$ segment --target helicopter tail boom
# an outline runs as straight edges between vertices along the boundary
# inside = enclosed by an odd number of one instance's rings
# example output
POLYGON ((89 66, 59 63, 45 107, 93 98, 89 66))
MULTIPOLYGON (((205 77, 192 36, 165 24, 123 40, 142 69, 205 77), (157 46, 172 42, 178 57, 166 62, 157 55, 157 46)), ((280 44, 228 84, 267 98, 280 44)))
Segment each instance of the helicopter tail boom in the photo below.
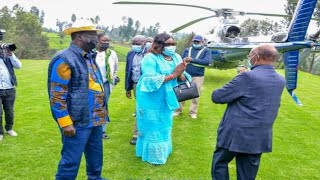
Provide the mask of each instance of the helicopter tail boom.
MULTIPOLYGON (((304 41, 309 24, 316 5, 317 4, 317 0, 299 0, 298 4, 297 5, 289 27, 288 36, 286 42, 291 42, 304 41)), ((293 99, 297 105, 302 105, 301 101, 298 98, 293 91, 296 89, 297 85, 298 66, 299 58, 299 50, 292 50, 284 53, 283 56, 285 67, 285 76, 287 83, 286 87, 290 95, 293 99)))

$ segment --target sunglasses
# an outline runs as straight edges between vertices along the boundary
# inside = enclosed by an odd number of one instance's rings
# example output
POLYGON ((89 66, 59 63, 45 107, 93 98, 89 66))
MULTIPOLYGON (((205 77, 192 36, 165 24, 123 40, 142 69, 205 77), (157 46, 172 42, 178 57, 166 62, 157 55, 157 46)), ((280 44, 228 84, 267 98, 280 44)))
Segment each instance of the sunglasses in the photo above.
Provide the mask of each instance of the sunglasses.
POLYGON ((165 43, 165 46, 175 46, 177 44, 175 43, 165 43))

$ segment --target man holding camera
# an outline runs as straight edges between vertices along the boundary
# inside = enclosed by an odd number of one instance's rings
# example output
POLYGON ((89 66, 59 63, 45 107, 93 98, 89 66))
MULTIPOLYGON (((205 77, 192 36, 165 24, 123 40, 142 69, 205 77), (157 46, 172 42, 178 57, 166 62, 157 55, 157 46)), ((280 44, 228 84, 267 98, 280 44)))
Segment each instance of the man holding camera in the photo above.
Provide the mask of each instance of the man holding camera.
MULTIPOLYGON (((14 116, 14 105, 16 93, 15 87, 17 86, 17 82, 16 77, 14 71, 14 69, 20 69, 22 64, 21 63, 19 59, 14 55, 13 51, 14 49, 9 48, 4 44, 0 43, 0 102, 1 106, 0 111, 0 141, 3 141, 4 131, 2 124, 2 115, 4 110, 5 116, 5 123, 6 121, 5 128, 7 133, 11 136, 17 136, 18 134, 13 130, 14 116)), ((4 30, 0 30, 0 42, 3 38, 3 36, 5 32, 4 30)))

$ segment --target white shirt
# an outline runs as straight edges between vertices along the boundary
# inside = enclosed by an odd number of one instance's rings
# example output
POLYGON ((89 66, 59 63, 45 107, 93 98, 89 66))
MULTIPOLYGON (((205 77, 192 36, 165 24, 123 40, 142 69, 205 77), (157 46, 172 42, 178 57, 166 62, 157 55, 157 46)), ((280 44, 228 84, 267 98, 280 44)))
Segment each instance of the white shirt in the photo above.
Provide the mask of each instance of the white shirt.
MULTIPOLYGON (((1 57, 0 59, 0 89, 9 89, 14 88, 14 84, 13 86, 11 82, 11 77, 6 65, 5 64, 3 59, 1 57)), ((19 59, 13 54, 10 58, 11 63, 15 69, 20 69, 22 65, 19 59)))
MULTIPOLYGON (((97 50, 96 62, 100 70, 102 77, 104 83, 107 82, 106 75, 106 63, 105 61, 106 51, 98 52, 97 50)), ((116 77, 118 69, 118 58, 115 52, 116 51, 110 50, 111 52, 109 57, 108 60, 109 65, 110 69, 110 73, 111 77, 114 81, 115 76, 116 77)), ((110 90, 112 89, 113 85, 114 84, 110 84, 110 90)))

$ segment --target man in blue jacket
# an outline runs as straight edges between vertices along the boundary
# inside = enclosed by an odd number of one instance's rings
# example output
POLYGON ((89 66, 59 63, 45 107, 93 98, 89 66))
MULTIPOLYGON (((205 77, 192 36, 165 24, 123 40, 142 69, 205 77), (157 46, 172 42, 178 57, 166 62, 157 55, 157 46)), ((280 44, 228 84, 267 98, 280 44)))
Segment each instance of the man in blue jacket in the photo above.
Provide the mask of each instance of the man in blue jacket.
MULTIPOLYGON (((186 72, 191 75, 192 79, 197 85, 198 90, 200 95, 202 85, 203 87, 204 78, 205 66, 209 65, 212 59, 212 57, 210 49, 206 48, 204 45, 204 39, 201 35, 197 35, 193 38, 193 42, 192 46, 185 49, 182 55, 182 58, 188 57, 192 58, 191 62, 187 65, 186 72)), ((189 110, 189 114, 191 118, 195 119, 197 118, 199 103, 199 98, 195 98, 191 100, 191 102, 189 110)), ((184 102, 180 102, 180 108, 175 111, 174 116, 177 116, 181 114, 185 102, 183 101, 184 102)))
POLYGON ((252 49, 248 56, 251 66, 251 71, 242 72, 221 88, 213 91, 212 96, 213 103, 223 104, 227 103, 227 107, 220 123, 217 134, 217 144, 214 152, 212 164, 212 179, 219 180, 225 180, 229 179, 228 168, 228 163, 234 158, 236 158, 237 179, 254 180, 259 169, 260 158, 262 153, 272 151, 272 127, 277 115, 280 106, 281 96, 286 82, 284 78, 276 72, 273 66, 278 56, 277 50, 271 45, 264 44, 252 49))
MULTIPOLYGON (((132 98, 131 90, 132 91, 133 89, 133 93, 135 97, 136 88, 136 85, 141 75, 141 69, 140 67, 142 58, 143 58, 147 50, 146 50, 145 46, 146 42, 146 38, 144 36, 140 35, 136 35, 132 40, 132 50, 128 52, 126 59, 126 66, 125 83, 126 97, 130 99, 132 98)), ((135 145, 137 140, 138 133, 136 123, 136 119, 134 124, 133 131, 133 136, 130 142, 131 145, 135 145)))
POLYGON ((65 35, 71 35, 72 42, 68 48, 58 53, 51 61, 49 65, 48 76, 48 91, 51 110, 54 119, 57 123, 60 129, 62 138, 62 143, 61 158, 58 167, 58 171, 56 175, 56 180, 76 179, 82 156, 84 153, 86 161, 86 168, 88 179, 103 180, 101 176, 103 155, 102 140, 102 129, 101 125, 105 124, 108 120, 108 116, 103 86, 102 76, 95 61, 95 55, 92 51, 95 47, 97 43, 97 29, 92 25, 87 23, 81 26, 70 27, 64 30, 65 35))

